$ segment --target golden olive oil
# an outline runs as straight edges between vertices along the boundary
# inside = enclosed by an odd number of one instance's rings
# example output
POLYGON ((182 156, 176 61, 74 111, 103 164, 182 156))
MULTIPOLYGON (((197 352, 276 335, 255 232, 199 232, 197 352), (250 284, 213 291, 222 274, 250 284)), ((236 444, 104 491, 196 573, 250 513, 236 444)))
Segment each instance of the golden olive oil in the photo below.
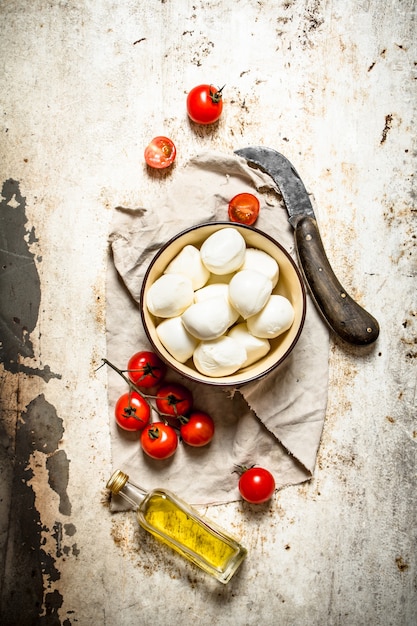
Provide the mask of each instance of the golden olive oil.
POLYGON ((140 487, 131 482, 126 474, 119 470, 108 480, 107 487, 115 494, 119 494, 131 503, 136 512, 137 518, 140 525, 154 536, 208 573, 217 578, 220 582, 227 583, 233 575, 245 557, 248 552, 237 541, 212 522, 203 517, 194 509, 171 492, 161 489, 155 489, 147 493, 140 487))

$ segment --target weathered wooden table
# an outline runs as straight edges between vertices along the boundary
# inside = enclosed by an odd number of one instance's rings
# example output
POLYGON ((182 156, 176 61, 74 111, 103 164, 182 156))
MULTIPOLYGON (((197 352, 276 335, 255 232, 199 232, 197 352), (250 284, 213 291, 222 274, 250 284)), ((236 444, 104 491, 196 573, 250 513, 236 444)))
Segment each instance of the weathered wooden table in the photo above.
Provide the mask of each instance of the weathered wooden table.
POLYGON ((407 626, 417 623, 416 556, 416 227, 415 223, 416 3, 412 0, 394 2, 295 0, 195 0, 33 2, 1 2, 2 113, 1 170, 1 358, 1 618, 3 626, 49 625, 218 624, 225 626, 289 625, 407 626), (144 146, 159 133, 177 140, 177 169, 202 150, 230 151, 250 144, 265 144, 280 150, 294 163, 312 194, 326 250, 342 283, 381 323, 379 342, 365 350, 346 346, 332 336, 328 409, 315 475, 310 482, 278 492, 268 511, 244 510, 239 503, 211 508, 210 517, 240 534, 251 556, 228 587, 210 581, 174 555, 169 556, 138 530, 132 514, 110 515, 103 490, 112 469, 104 370, 96 371, 105 353, 105 273, 108 228, 114 206, 151 206, 154 194, 166 185, 166 177, 150 176, 143 161, 144 146), (189 124, 184 107, 187 92, 202 81, 226 86, 224 113, 217 127, 196 129, 189 124))

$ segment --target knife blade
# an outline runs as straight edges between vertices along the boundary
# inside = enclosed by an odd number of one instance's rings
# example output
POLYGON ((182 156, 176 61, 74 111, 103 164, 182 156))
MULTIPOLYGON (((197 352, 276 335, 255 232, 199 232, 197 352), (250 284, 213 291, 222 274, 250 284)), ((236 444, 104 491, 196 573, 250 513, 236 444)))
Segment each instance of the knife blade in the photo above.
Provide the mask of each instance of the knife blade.
POLYGON ((273 149, 261 146, 253 146, 234 151, 237 155, 245 158, 250 165, 258 167, 271 177, 277 186, 283 198, 289 217, 289 221, 294 229, 295 247, 304 278, 316 306, 331 329, 343 340, 354 345, 369 345, 377 340, 379 333, 379 325, 376 319, 356 302, 343 287, 337 278, 327 257, 319 231, 313 208, 306 189, 298 173, 290 161, 280 153, 273 149))

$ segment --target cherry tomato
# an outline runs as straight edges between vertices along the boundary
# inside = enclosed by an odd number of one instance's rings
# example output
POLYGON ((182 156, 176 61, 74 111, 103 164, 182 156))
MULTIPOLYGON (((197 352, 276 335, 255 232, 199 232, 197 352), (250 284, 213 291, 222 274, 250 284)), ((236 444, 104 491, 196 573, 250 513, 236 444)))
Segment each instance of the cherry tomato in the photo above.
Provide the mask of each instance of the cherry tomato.
POLYGON ((123 394, 117 401, 115 407, 115 418, 118 425, 123 429, 129 431, 140 431, 148 424, 150 417, 150 407, 148 403, 141 395, 134 391, 123 394))
POLYGON ((260 208, 259 200, 253 195, 249 193, 242 193, 233 197, 228 206, 228 213, 230 221, 250 225, 254 224, 258 217, 260 208))
POLYGON ((156 397, 156 405, 158 409, 162 414, 174 417, 185 415, 191 410, 193 403, 193 399, 191 391, 182 385, 175 383, 168 383, 160 388, 157 392, 156 397))
POLYGON ((159 136, 154 138, 146 148, 144 154, 145 162, 151 167, 158 169, 166 168, 172 164, 176 157, 176 148, 173 142, 168 137, 159 136))
POLYGON ((254 504, 259 504, 265 502, 271 498, 275 490, 275 480, 271 473, 267 469, 256 467, 252 467, 248 469, 244 468, 239 480, 238 488, 243 499, 254 504))
POLYGON ((195 447, 200 447, 209 443, 213 439, 215 429, 213 420, 207 413, 200 411, 192 411, 187 417, 181 418, 180 434, 183 441, 189 445, 195 447))
POLYGON ((162 381, 166 373, 166 366, 160 358, 154 353, 150 351, 140 351, 136 353, 129 359, 127 372, 131 381, 139 387, 144 388, 148 388, 153 387, 162 381))
POLYGON ((143 451, 152 458, 161 460, 166 459, 173 455, 177 449, 178 439, 176 432, 171 426, 162 422, 155 422, 147 425, 142 431, 140 440, 143 451))
POLYGON ((188 94, 186 104, 187 108, 187 112, 191 120, 199 124, 210 124, 216 121, 220 118, 223 109, 222 92, 224 85, 221 89, 217 89, 211 85, 203 84, 193 88, 188 94))

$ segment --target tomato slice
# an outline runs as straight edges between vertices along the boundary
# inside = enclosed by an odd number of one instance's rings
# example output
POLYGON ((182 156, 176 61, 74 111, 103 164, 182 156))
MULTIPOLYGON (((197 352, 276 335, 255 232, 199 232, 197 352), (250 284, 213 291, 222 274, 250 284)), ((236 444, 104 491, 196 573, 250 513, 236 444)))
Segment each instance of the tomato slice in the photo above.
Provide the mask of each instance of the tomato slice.
POLYGON ((258 217, 260 209, 260 204, 258 198, 249 193, 241 193, 233 197, 230 201, 228 207, 228 213, 230 221, 249 225, 253 225, 256 221, 258 217))
POLYGON ((144 152, 144 157, 147 164, 152 168, 161 169, 168 167, 173 163, 176 157, 176 148, 171 139, 163 136, 158 136, 153 139, 146 148, 144 152))

